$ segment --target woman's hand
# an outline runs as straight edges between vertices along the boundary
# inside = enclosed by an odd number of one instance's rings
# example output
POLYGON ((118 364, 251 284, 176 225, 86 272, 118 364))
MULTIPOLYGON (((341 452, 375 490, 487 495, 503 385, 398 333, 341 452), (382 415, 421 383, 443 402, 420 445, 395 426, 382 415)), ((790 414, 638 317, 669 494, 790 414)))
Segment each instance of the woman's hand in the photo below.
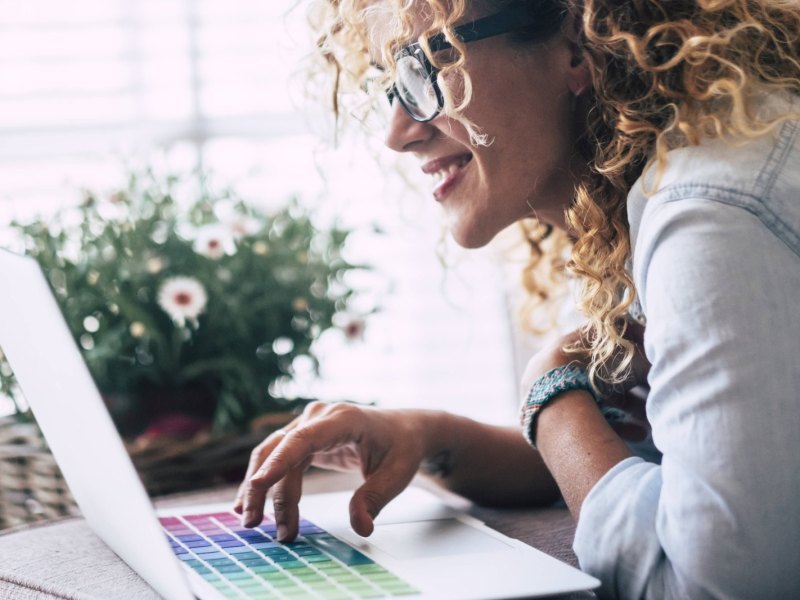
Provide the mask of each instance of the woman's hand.
POLYGON ((297 535, 299 514, 298 508, 304 471, 311 465, 338 470, 360 470, 365 478, 364 484, 355 491, 350 503, 350 519, 354 530, 364 537, 372 533, 374 520, 382 508, 408 485, 425 457, 433 418, 429 411, 397 410, 384 410, 352 404, 313 402, 307 406, 302 415, 282 430, 272 433, 252 451, 247 473, 235 499, 234 510, 243 515, 243 525, 251 527, 261 522, 267 494, 271 488, 279 541, 290 541, 297 535))

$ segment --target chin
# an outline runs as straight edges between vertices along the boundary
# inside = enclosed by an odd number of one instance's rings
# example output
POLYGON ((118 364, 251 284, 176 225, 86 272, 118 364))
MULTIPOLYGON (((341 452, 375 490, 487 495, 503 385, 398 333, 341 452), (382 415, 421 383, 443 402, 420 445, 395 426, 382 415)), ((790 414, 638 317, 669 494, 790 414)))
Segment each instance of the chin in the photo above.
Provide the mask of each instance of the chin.
POLYGON ((486 246, 494 237, 495 233, 486 231, 479 228, 461 227, 457 225, 450 227, 450 232, 455 242, 460 246, 466 249, 477 249, 486 246))

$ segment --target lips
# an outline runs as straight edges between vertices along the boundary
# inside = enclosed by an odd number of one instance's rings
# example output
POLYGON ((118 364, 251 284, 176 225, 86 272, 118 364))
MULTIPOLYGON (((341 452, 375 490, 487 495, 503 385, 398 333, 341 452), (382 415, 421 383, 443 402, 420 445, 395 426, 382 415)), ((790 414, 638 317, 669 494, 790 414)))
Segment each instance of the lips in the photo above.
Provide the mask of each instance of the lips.
POLYGON ((429 161, 422 165, 422 171, 434 177, 437 183, 433 191, 434 197, 439 201, 443 200, 448 193, 451 191, 458 181, 466 165, 472 160, 472 153, 461 154, 442 157, 429 161))

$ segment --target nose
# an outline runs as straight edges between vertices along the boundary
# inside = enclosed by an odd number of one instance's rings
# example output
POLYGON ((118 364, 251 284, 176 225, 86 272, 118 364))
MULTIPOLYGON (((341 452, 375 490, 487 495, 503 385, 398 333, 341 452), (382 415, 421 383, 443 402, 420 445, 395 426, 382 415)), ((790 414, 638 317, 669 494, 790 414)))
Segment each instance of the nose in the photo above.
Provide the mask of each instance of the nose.
POLYGON ((399 101, 395 100, 391 107, 384 145, 397 152, 407 152, 413 150, 418 144, 431 138, 435 130, 430 122, 424 123, 414 120, 402 107, 399 101))

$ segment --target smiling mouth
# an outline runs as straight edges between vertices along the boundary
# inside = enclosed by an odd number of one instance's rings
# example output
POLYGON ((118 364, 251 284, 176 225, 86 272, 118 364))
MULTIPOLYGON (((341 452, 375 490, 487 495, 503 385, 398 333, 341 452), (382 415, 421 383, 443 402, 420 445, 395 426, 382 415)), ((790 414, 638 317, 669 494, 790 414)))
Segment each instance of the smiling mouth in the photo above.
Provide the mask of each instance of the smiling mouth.
POLYGON ((433 160, 423 165, 421 171, 432 176, 435 182, 435 186, 433 190, 433 194, 437 201, 441 201, 450 192, 457 182, 463 170, 466 166, 473 158, 473 154, 463 154, 433 160))

